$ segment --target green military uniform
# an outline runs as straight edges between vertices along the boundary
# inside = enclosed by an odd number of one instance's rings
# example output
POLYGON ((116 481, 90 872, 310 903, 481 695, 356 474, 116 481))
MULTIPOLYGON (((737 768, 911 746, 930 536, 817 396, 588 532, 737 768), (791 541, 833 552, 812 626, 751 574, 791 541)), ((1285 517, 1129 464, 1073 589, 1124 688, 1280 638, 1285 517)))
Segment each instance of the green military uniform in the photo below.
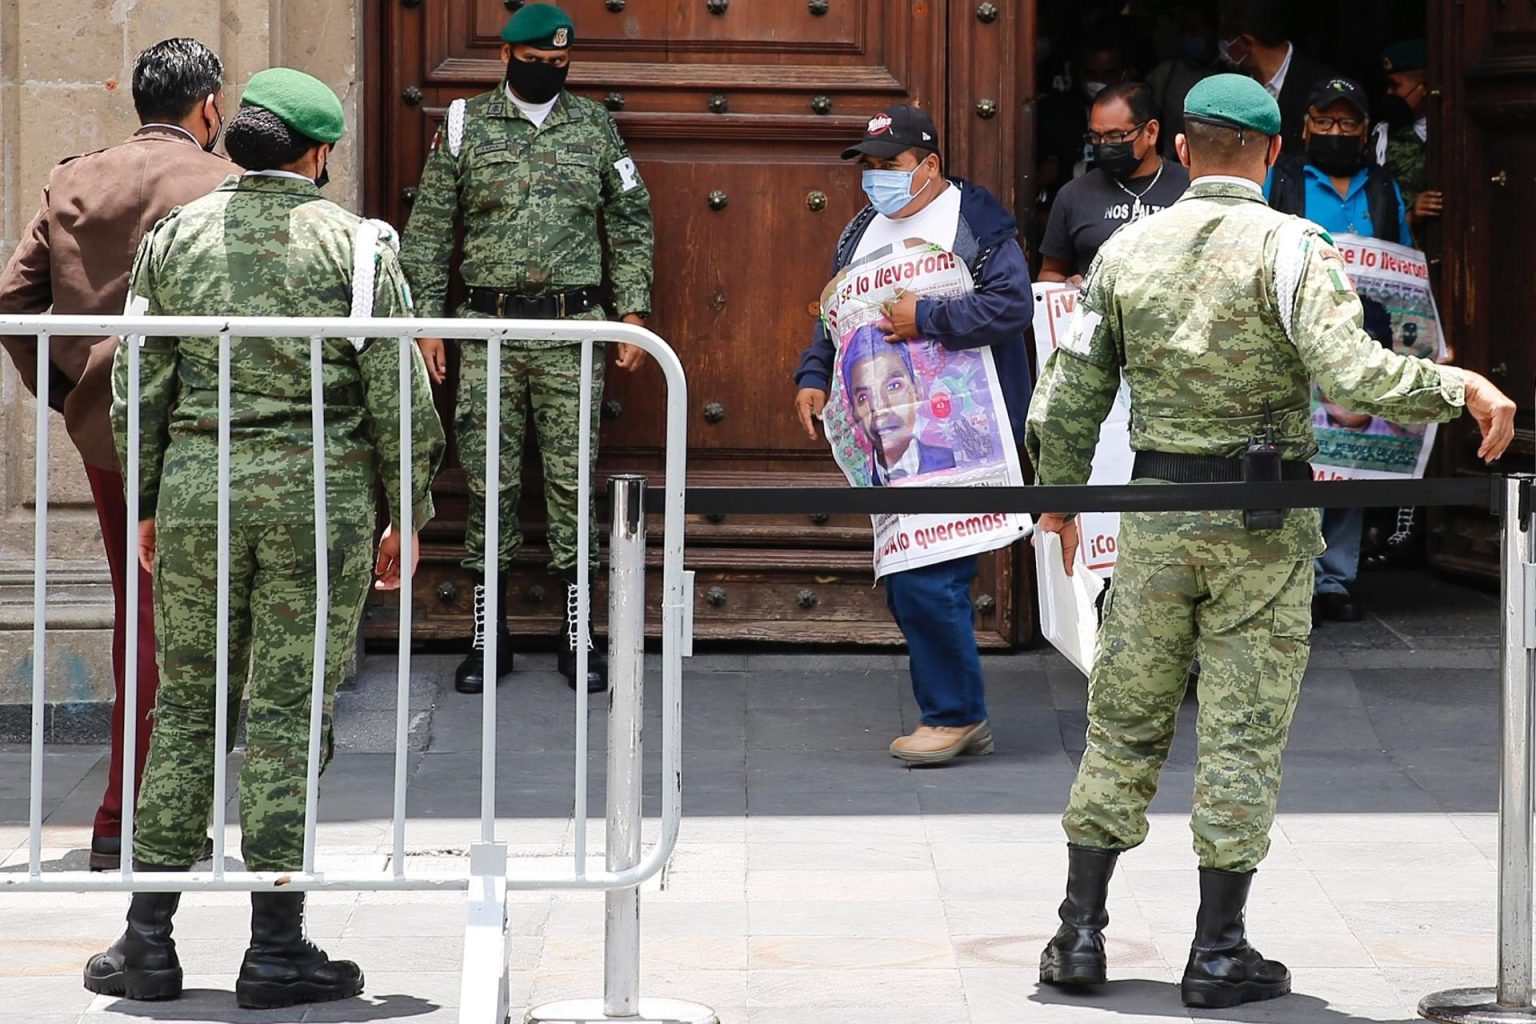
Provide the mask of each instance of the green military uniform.
MULTIPOLYGON (((649 194, 606 109, 590 100, 562 91, 540 125, 515 105, 505 85, 469 100, 462 114, 462 139, 456 124, 439 135, 427 160, 405 235, 401 261, 413 288, 420 317, 444 316, 456 217, 463 225, 462 279, 469 288, 526 297, 562 294, 602 284, 605 253, 616 314, 648 312, 653 238, 649 194)), ((506 567, 522 542, 517 516, 522 440, 530 408, 543 462, 552 570, 568 570, 576 566, 578 519, 578 509, 580 348, 559 343, 520 341, 503 348, 500 388, 499 565, 486 566, 484 520, 487 399, 487 350, 484 342, 463 342, 454 428, 470 494, 465 566, 479 573, 506 567)), ((502 39, 564 49, 574 37, 569 20, 548 5, 529 5, 509 26, 502 39)), ((593 364, 589 428, 595 461, 604 369, 600 354, 593 364)), ((571 316, 582 319, 604 319, 600 308, 571 316)), ((591 557, 596 558, 598 531, 591 530, 591 557)), ((461 306, 458 316, 488 316, 461 306)))
MULTIPOLYGON (((1398 181, 1407 208, 1411 210, 1418 195, 1427 189, 1427 135, 1422 139, 1413 125, 1405 125, 1388 131, 1382 161, 1383 166, 1398 181)), ((1416 39, 1395 43, 1383 52, 1381 60, 1382 70, 1388 74, 1404 72, 1423 71, 1427 62, 1427 48, 1424 40, 1416 39)))
MULTIPOLYGON (((1197 179, 1173 208, 1123 228, 1102 248, 1087 277, 1082 314, 1067 342, 1050 358, 1034 396, 1027 424, 1027 449, 1043 485, 1086 483, 1101 422, 1111 408, 1122 372, 1131 393, 1131 447, 1137 451, 1234 458, 1260 433, 1265 399, 1274 407, 1278 443, 1286 460, 1307 460, 1318 450, 1310 423, 1310 381, 1346 407, 1402 422, 1449 420, 1463 408, 1464 377, 1458 370, 1392 354, 1362 332, 1362 306, 1329 237, 1314 226, 1269 209, 1258 188, 1226 179, 1197 179)), ((1239 512, 1124 513, 1118 560, 1089 685, 1087 744, 1063 821, 1070 843, 1116 852, 1139 845, 1147 833, 1146 811, 1170 746, 1192 656, 1201 661, 1198 760, 1192 828, 1201 867, 1250 872, 1267 854, 1285 743, 1309 651, 1312 560, 1322 549, 1317 510, 1291 510, 1278 530, 1248 531, 1239 512)))
MULTIPOLYGON (((244 860, 252 870, 294 870, 301 866, 317 583, 311 423, 310 341, 302 339, 233 339, 230 474, 229 699, 234 710, 249 681, 246 758, 239 778, 244 860)), ((218 340, 211 338, 148 337, 141 346, 141 518, 157 521, 158 543, 154 579, 162 683, 138 811, 134 858, 155 867, 188 867, 199 858, 212 801, 216 639, 218 340)), ((347 316, 353 304, 354 248, 362 220, 321 197, 312 181, 251 173, 172 213, 142 242, 133 273, 130 300, 149 315, 347 316)), ((372 575, 376 484, 382 480, 394 529, 419 529, 434 514, 429 486, 445 447, 420 354, 414 350, 412 472, 409 510, 399 507, 399 355, 392 338, 355 343, 339 338, 323 345, 329 601, 325 703, 326 722, 350 656, 372 575)), ((392 247, 384 239, 375 244, 373 313, 380 317, 410 316, 410 295, 392 247)), ((120 347, 114 369, 113 421, 120 455, 127 462, 127 355, 120 347)))
POLYGON ((1418 195, 1427 189, 1427 140, 1420 139, 1412 127, 1390 131, 1387 139, 1383 166, 1397 181, 1402 192, 1406 208, 1411 210, 1418 195))

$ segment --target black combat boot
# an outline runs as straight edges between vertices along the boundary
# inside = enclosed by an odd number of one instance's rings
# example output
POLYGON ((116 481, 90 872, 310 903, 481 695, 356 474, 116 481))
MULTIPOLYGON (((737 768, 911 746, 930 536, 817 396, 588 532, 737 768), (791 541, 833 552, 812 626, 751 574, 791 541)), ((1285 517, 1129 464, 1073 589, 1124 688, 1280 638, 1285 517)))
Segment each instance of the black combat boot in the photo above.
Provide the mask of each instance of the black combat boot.
MULTIPOLYGON (((180 892, 138 892, 133 894, 127 916, 127 928, 121 937, 107 950, 92 957, 84 969, 84 987, 95 993, 139 1000, 167 1000, 177 998, 182 992, 183 975, 172 936, 172 919, 179 905, 180 892)), ((134 871, 182 871, 186 868, 164 868, 135 863, 134 871)))
MULTIPOLYGON (((459 693, 478 694, 483 691, 485 679, 484 653, 488 626, 487 617, 487 577, 483 575, 474 587, 474 633, 469 651, 455 672, 455 688, 459 693)), ((498 589, 497 656, 497 679, 512 672, 514 661, 511 636, 506 627, 508 575, 504 570, 495 578, 498 589)))
POLYGON ((1119 852, 1069 844, 1069 866, 1066 896, 1059 909, 1061 927, 1041 953, 1039 978, 1042 983, 1061 986, 1089 986, 1105 984, 1107 966, 1103 934, 1109 919, 1106 907, 1108 886, 1119 852))
POLYGON ((248 1009, 279 1008, 307 1003, 326 1002, 355 997, 363 991, 363 974, 356 963, 331 959, 303 936, 303 911, 305 899, 304 892, 252 892, 251 944, 245 955, 236 984, 237 1004, 248 1009))
POLYGON ((1253 874, 1200 868, 1200 903, 1194 941, 1181 985, 1182 1002, 1188 1007, 1223 1008, 1276 998, 1291 992, 1291 976, 1284 964, 1263 958, 1246 940, 1244 913, 1253 874))
POLYGON ((575 690, 577 681, 577 643, 585 644, 588 650, 586 685, 589 692, 601 692, 607 689, 607 655, 592 643, 591 632, 590 585, 588 589, 589 599, 589 613, 588 628, 584 637, 576 637, 577 601, 578 590, 576 579, 576 570, 562 570, 558 576, 566 585, 567 598, 565 619, 557 650, 557 669, 566 679, 568 686, 575 690))

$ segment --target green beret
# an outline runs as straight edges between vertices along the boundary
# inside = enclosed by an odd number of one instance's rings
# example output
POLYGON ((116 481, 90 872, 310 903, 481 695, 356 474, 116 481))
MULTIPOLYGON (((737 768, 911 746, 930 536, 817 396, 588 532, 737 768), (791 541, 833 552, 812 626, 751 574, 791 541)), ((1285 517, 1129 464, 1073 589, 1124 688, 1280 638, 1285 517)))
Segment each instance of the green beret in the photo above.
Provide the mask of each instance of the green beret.
POLYGON ((1385 49, 1381 57, 1381 67, 1387 74, 1425 69, 1427 64, 1427 44, 1423 38, 1396 42, 1385 49))
POLYGON ((500 34, 502 41, 510 45, 525 44, 541 49, 567 49, 575 39, 574 25, 569 16, 556 5, 548 3, 534 3, 525 5, 511 18, 500 34))
POLYGON ((345 121, 342 104, 334 92, 321 81, 305 73, 290 68, 276 67, 261 71, 252 76, 242 97, 241 106, 252 106, 270 111, 294 131, 317 142, 334 144, 344 135, 345 121))
POLYGON ((1277 102, 1261 84, 1245 75, 1226 73, 1208 77, 1191 88, 1185 99, 1183 112, 1186 119, 1257 131, 1273 137, 1282 133, 1282 121, 1277 102))

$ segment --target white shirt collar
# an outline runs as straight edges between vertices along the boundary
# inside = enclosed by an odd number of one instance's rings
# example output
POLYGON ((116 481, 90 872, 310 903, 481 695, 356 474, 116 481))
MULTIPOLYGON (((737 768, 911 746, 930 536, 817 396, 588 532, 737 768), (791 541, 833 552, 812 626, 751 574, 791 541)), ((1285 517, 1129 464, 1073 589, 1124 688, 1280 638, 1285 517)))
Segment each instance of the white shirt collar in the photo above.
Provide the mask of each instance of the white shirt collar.
POLYGON ((558 94, 546 103, 534 104, 519 98, 504 82, 503 89, 506 96, 536 127, 540 128, 559 98, 558 94))
POLYGON ((1427 117, 1418 119, 1414 122, 1413 129, 1415 134, 1421 142, 1427 142, 1427 117))
POLYGON ((314 180, 298 173, 276 169, 245 171, 243 177, 267 177, 292 179, 314 185, 314 180))
POLYGON ((195 144, 202 148, 202 143, 187 129, 183 126, 175 124, 165 123, 147 123, 140 125, 140 130, 150 128, 167 129, 178 132, 184 135, 195 144))
POLYGON ((1262 197, 1263 193, 1263 187, 1250 179, 1236 176, 1222 175, 1204 175, 1193 179, 1190 183, 1191 188, 1206 184, 1217 185, 1233 185, 1243 187, 1262 197))
POLYGON ((1284 86, 1294 53, 1294 46, 1288 42, 1286 55, 1281 65, 1269 82, 1265 84, 1265 89, 1277 99, 1284 86))

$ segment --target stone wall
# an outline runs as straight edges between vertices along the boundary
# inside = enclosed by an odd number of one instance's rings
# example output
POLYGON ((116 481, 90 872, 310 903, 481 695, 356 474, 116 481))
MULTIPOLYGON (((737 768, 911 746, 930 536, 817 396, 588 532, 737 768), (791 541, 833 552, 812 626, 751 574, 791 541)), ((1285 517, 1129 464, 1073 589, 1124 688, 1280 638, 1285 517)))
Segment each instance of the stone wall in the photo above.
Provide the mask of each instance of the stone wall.
MULTIPOLYGON (((332 158, 329 197, 355 210, 360 207, 361 185, 354 172, 363 151, 360 125, 362 54, 357 0, 103 0, 82 4, 60 4, 52 0, 0 0, 0 259, 8 258, 32 217, 49 169, 62 157, 115 144, 131 134, 137 123, 131 97, 131 64, 140 50, 170 36, 193 36, 217 50, 226 66, 225 117, 233 117, 246 81, 255 72, 275 63, 300 68, 328 82, 344 100, 350 130, 332 158)), ((80 463, 55 414, 49 428, 48 587, 47 722, 50 734, 60 740, 99 737, 112 690, 110 663, 111 593, 93 506, 80 463)), ((32 669, 35 405, 6 358, 0 357, 0 706, 0 740, 24 736, 29 718, 32 669)))

